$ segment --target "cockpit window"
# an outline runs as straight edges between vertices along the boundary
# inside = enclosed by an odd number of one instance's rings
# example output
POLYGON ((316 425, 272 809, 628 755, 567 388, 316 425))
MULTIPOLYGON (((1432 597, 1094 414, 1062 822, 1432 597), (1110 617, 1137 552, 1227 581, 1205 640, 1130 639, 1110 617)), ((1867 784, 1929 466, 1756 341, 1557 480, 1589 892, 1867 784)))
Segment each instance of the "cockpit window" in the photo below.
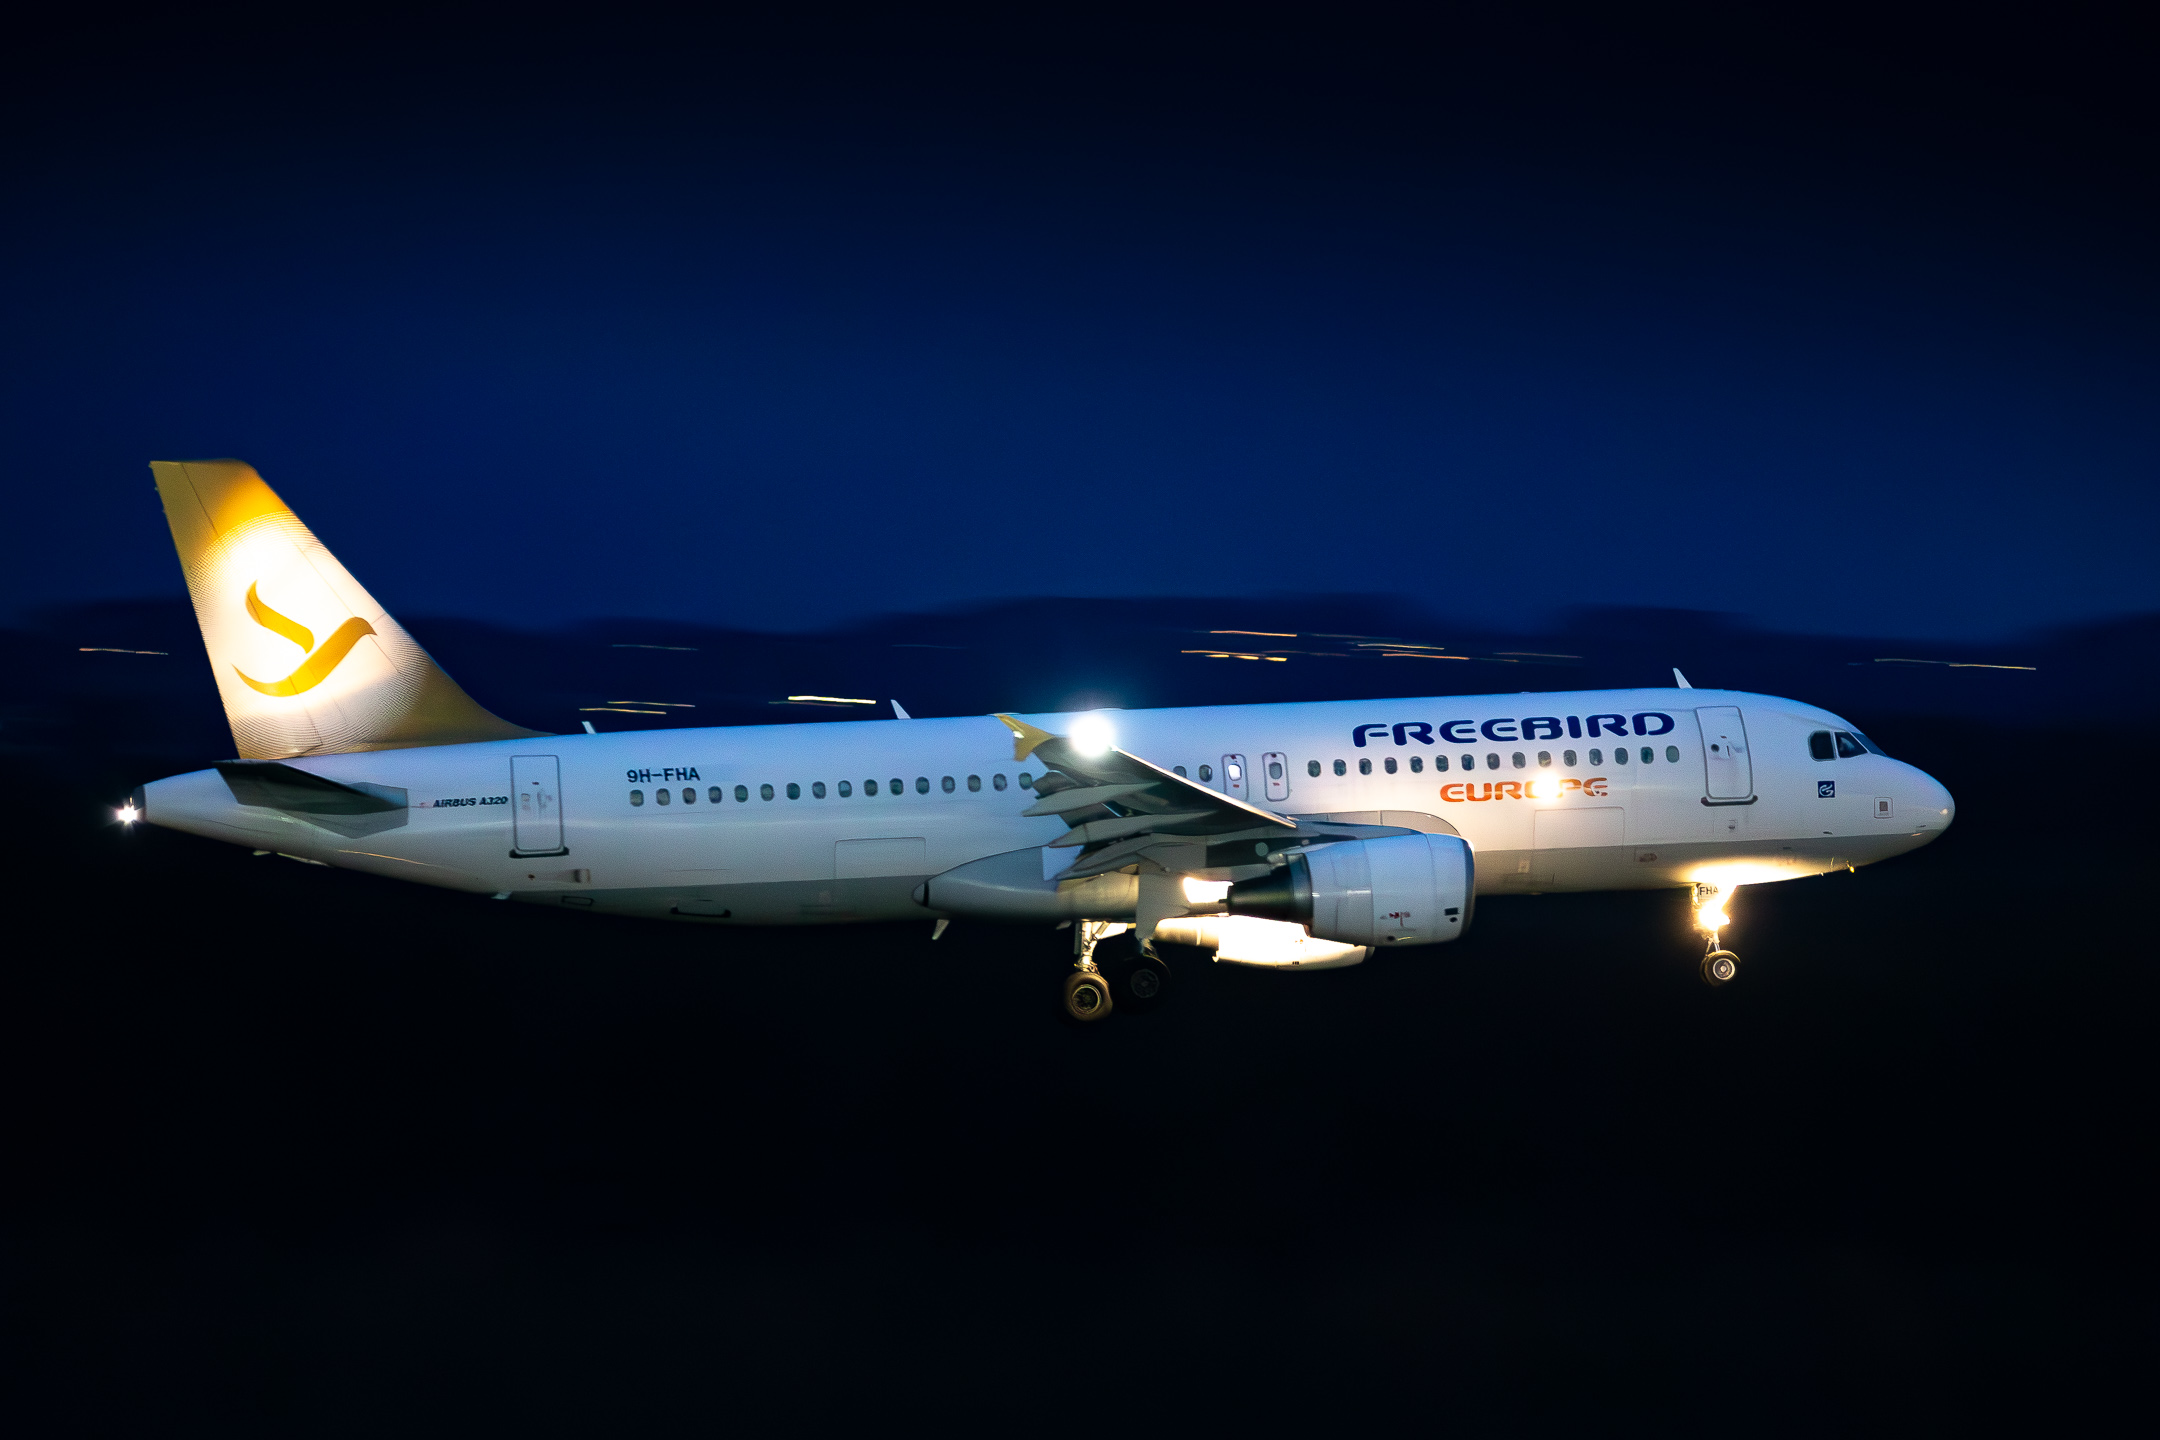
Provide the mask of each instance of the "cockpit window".
POLYGON ((1863 746, 1855 736, 1847 732, 1839 731, 1836 735, 1837 754, 1842 758, 1854 757, 1867 753, 1867 747, 1863 746))
POLYGON ((1825 731, 1817 731, 1810 734, 1808 738, 1809 751, 1813 759, 1820 761, 1828 761, 1834 759, 1836 755, 1831 732, 1825 731))
POLYGON ((1888 759, 1886 752, 1875 742, 1860 732, 1849 732, 1869 752, 1888 759))

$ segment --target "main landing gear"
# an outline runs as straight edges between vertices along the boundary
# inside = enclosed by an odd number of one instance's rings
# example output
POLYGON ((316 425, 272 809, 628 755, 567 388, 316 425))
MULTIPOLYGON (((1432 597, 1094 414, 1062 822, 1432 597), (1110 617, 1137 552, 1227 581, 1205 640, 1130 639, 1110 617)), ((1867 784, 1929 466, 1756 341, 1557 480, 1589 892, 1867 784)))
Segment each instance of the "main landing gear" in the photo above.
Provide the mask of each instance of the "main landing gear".
POLYGON ((1161 959, 1143 951, 1131 926, 1118 922, 1082 921, 1075 924, 1076 966, 1062 984, 1062 998, 1066 1014, 1075 1021, 1086 1022, 1104 1018, 1120 1005, 1141 1012, 1161 1002, 1171 974, 1161 959))
POLYGON ((1697 928, 1706 937, 1706 951, 1700 966, 1703 981, 1714 987, 1721 986, 1737 977, 1739 958, 1734 952, 1721 947, 1720 932, 1730 919, 1723 913, 1717 886, 1699 883, 1694 886, 1694 912, 1697 928))

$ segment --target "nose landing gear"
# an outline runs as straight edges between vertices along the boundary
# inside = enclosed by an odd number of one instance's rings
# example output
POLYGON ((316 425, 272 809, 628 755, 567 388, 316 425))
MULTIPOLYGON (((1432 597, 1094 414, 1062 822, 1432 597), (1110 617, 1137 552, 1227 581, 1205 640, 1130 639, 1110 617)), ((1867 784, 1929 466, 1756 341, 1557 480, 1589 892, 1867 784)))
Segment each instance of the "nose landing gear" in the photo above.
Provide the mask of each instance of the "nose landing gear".
POLYGON ((1694 912, 1696 927, 1706 938, 1706 952, 1701 961, 1700 972, 1704 981, 1713 987, 1721 986, 1737 977, 1739 958, 1734 952, 1722 948, 1720 941, 1721 928, 1730 922, 1720 905, 1718 887, 1698 882, 1694 888, 1694 912))

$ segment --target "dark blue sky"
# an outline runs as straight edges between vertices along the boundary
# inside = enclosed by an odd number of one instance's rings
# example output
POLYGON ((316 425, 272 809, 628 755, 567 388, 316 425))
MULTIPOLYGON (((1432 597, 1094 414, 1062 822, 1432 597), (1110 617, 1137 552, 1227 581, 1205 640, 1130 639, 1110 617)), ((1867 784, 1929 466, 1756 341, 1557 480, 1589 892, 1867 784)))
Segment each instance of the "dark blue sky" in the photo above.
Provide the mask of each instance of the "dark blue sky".
POLYGON ((1227 11, 990 29, 963 16, 868 25, 837 10, 787 31, 487 17, 346 24, 103 23, 36 36, 32 83, 9 102, 1 416, 18 476, 0 558, 0 610, 181 589, 145 462, 226 454, 251 460, 391 610, 537 624, 620 613, 786 628, 988 596, 1377 590, 1487 622, 1594 602, 1728 609, 1793 628, 1974 637, 2160 604, 2153 105, 2127 37, 2088 15, 2040 32, 1968 16, 1961 31, 1793 15, 1745 30, 1676 12, 1616 30, 1553 11, 1516 23, 1227 11))

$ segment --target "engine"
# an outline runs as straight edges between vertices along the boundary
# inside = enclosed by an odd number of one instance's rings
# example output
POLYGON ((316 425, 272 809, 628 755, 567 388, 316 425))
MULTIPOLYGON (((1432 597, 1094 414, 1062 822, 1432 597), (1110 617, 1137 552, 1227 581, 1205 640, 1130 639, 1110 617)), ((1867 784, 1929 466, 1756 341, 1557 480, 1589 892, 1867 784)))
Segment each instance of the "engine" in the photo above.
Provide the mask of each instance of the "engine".
POLYGON ((1468 843, 1453 835, 1419 834, 1334 843, 1297 853, 1268 876, 1232 884, 1226 901, 1229 914, 1302 924, 1315 938, 1356 946, 1380 947, 1440 943, 1456 939, 1468 929, 1474 908, 1474 859, 1468 843))

